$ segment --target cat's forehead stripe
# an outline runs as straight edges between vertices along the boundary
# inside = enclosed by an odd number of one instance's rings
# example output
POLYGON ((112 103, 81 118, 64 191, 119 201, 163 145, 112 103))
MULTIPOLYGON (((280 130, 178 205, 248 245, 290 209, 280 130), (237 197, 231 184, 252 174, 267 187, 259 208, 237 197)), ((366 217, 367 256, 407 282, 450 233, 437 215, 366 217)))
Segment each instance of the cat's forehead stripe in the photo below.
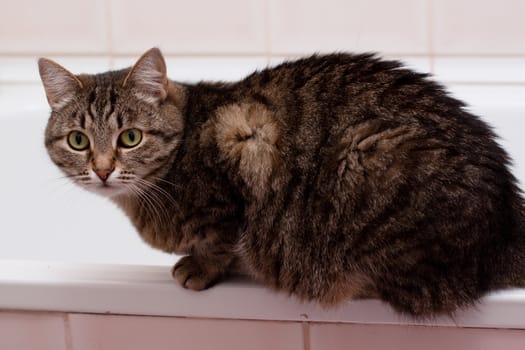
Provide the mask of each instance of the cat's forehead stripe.
POLYGON ((96 106, 96 90, 94 90, 93 96, 94 96, 93 100, 89 103, 87 110, 91 117, 94 122, 97 119, 98 113, 96 106))
POLYGON ((86 109, 82 114, 84 118, 84 128, 85 128, 89 125, 93 124, 94 122, 94 118, 91 114, 89 110, 90 109, 86 109))
POLYGON ((86 117, 89 123, 87 124, 96 125, 99 127, 106 126, 106 123, 116 114, 115 112, 117 99, 117 95, 115 88, 112 84, 102 84, 94 87, 89 93, 87 100, 87 105, 81 118, 80 116, 80 123, 84 129, 86 125, 86 117))
POLYGON ((111 115, 113 114, 114 110, 114 102, 115 98, 113 97, 114 93, 112 85, 109 85, 106 90, 106 92, 105 97, 103 101, 101 101, 101 105, 103 105, 101 116, 106 121, 108 121, 111 115))
POLYGON ((123 124, 123 118, 122 114, 118 113, 117 112, 116 118, 117 122, 117 126, 120 130, 122 128, 123 124))
POLYGON ((86 127, 86 118, 84 114, 85 113, 80 112, 78 113, 77 114, 78 119, 79 117, 80 123, 80 127, 83 129, 87 128, 86 127))
POLYGON ((108 120, 114 112, 115 108, 116 100, 116 94, 113 86, 111 84, 108 88, 108 100, 107 98, 108 104, 106 108, 108 111, 105 118, 108 120))

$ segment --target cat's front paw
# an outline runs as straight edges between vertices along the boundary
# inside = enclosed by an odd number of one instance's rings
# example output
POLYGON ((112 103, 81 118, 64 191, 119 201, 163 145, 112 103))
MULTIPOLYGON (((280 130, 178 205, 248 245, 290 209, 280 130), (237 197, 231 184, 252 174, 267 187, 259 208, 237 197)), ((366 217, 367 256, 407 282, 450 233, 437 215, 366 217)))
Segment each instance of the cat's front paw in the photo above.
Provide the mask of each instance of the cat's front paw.
POLYGON ((185 288, 196 290, 202 290, 208 287, 220 278, 220 274, 214 266, 209 266, 196 260, 193 256, 185 256, 178 261, 173 268, 172 273, 173 277, 185 288))

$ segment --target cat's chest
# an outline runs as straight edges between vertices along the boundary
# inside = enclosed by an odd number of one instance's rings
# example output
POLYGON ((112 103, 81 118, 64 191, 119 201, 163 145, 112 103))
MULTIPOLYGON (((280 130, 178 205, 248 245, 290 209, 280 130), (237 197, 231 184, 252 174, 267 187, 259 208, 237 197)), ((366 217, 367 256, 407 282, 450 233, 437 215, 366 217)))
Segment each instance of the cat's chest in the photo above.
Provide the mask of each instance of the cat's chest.
POLYGON ((215 219, 213 215, 203 213, 199 215, 193 214, 193 215, 171 208, 164 214, 151 215, 145 208, 138 206, 131 215, 128 214, 142 239, 147 243, 153 247, 169 253, 173 253, 181 255, 191 254, 204 249, 212 242, 218 239, 219 232, 210 223, 215 219))
POLYGON ((194 234, 187 228, 182 229, 183 226, 179 225, 170 225, 148 224, 142 227, 137 227, 139 234, 144 241, 153 247, 169 253, 173 253, 183 255, 189 254, 199 246, 202 239, 197 235, 194 234))
POLYGON ((113 201, 121 208, 128 217, 142 239, 147 243, 153 247, 169 253, 186 254, 190 251, 195 243, 186 227, 182 230, 182 220, 180 220, 180 213, 176 213, 173 209, 166 206, 159 202, 154 205, 142 198, 127 197, 113 198, 113 201))

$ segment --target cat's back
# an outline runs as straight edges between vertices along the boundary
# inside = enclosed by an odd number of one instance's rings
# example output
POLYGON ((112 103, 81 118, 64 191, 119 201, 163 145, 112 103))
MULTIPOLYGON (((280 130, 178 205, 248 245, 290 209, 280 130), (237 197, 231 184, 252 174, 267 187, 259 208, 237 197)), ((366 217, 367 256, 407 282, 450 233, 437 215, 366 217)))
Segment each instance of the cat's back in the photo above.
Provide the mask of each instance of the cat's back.
POLYGON ((464 112, 462 102, 451 97, 441 85, 432 80, 428 74, 420 73, 407 68, 399 61, 382 59, 373 54, 357 54, 337 53, 325 55, 315 55, 300 59, 285 62, 273 67, 258 71, 230 87, 231 98, 224 104, 241 103, 259 104, 271 112, 283 133, 292 138, 307 134, 323 138, 328 142, 337 143, 340 136, 339 131, 343 128, 372 120, 380 120, 384 127, 391 128, 402 124, 415 126, 440 132, 455 125, 463 132, 473 129, 477 133, 490 133, 489 128, 476 117, 464 112))
POLYGON ((197 87, 203 93, 192 103, 207 111, 211 117, 205 125, 213 130, 203 134, 213 136, 226 164, 234 164, 244 181, 251 187, 266 188, 272 175, 282 172, 288 179, 282 182, 289 185, 291 177, 311 186, 317 183, 331 181, 330 174, 342 172, 343 163, 352 162, 354 182, 358 173, 368 174, 369 179, 386 176, 391 178, 379 179, 375 189, 385 186, 386 180, 405 176, 414 167, 426 162, 427 166, 442 168, 451 160, 471 161, 478 156, 490 157, 504 166, 507 162, 505 154, 494 140, 494 135, 487 124, 464 110, 463 103, 451 97, 442 86, 429 79, 429 75, 412 71, 397 61, 384 60, 372 54, 338 54, 316 55, 284 63, 254 73, 239 82, 231 84, 203 84, 197 87), (385 176, 386 168, 393 169, 392 164, 399 165, 385 176))
POLYGON ((442 91, 441 87, 428 79, 428 74, 419 73, 407 68, 399 61, 382 59, 373 54, 359 54, 337 53, 325 55, 315 55, 295 60, 286 61, 275 66, 254 73, 243 80, 237 86, 238 91, 245 96, 252 94, 261 101, 275 104, 280 103, 306 103, 333 107, 350 104, 365 104, 369 106, 373 103, 386 102, 380 99, 390 97, 393 91, 398 99, 404 97, 409 98, 418 93, 424 93, 430 90, 434 93, 442 91))
POLYGON ((372 55, 335 55, 315 56, 282 64, 253 74, 233 87, 235 99, 220 108, 216 118, 216 139, 233 177, 240 176, 239 184, 247 189, 247 227, 240 243, 241 258, 247 266, 258 266, 250 272, 260 279, 303 296, 332 303, 343 298, 361 295, 364 289, 379 294, 402 310, 417 314, 447 311, 468 303, 483 291, 472 285, 493 283, 478 279, 476 271, 486 269, 485 264, 478 265, 478 254, 489 249, 517 225, 514 206, 521 201, 515 190, 515 181, 508 171, 508 159, 488 125, 479 118, 465 111, 461 102, 449 96, 443 88, 425 75, 405 68, 396 61, 382 60, 372 55), (444 289, 414 306, 410 303, 439 284, 444 289), (420 290, 410 290, 413 279, 421 279, 420 290), (442 303, 450 295, 462 295, 442 303), (287 261, 309 263, 286 265, 287 261))
POLYGON ((251 84, 266 84, 270 83, 283 84, 293 84, 288 87, 294 89, 305 87, 305 85, 319 83, 326 81, 333 82, 344 78, 353 79, 363 78, 380 72, 384 73, 396 69, 404 67, 399 61, 382 59, 371 53, 360 54, 340 53, 334 53, 332 54, 316 54, 303 58, 287 60, 274 66, 257 71, 245 79, 251 84))

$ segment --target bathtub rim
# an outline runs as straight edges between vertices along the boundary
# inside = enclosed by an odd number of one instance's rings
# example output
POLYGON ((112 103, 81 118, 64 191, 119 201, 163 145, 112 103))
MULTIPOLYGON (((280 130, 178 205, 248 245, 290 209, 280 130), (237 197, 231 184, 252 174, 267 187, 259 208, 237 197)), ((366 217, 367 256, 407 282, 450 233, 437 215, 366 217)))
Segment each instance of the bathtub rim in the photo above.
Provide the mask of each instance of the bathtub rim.
POLYGON ((243 277, 232 278, 204 291, 196 292, 184 289, 172 280, 170 272, 171 266, 156 266, 101 264, 15 260, 0 260, 0 309, 107 314, 258 320, 299 321, 374 324, 443 326, 454 327, 525 329, 525 289, 514 289, 492 293, 484 297, 475 307, 459 312, 452 317, 442 317, 431 320, 418 321, 397 314, 387 305, 377 300, 351 301, 335 309, 324 310, 314 303, 303 303, 282 293, 278 293, 243 277))

